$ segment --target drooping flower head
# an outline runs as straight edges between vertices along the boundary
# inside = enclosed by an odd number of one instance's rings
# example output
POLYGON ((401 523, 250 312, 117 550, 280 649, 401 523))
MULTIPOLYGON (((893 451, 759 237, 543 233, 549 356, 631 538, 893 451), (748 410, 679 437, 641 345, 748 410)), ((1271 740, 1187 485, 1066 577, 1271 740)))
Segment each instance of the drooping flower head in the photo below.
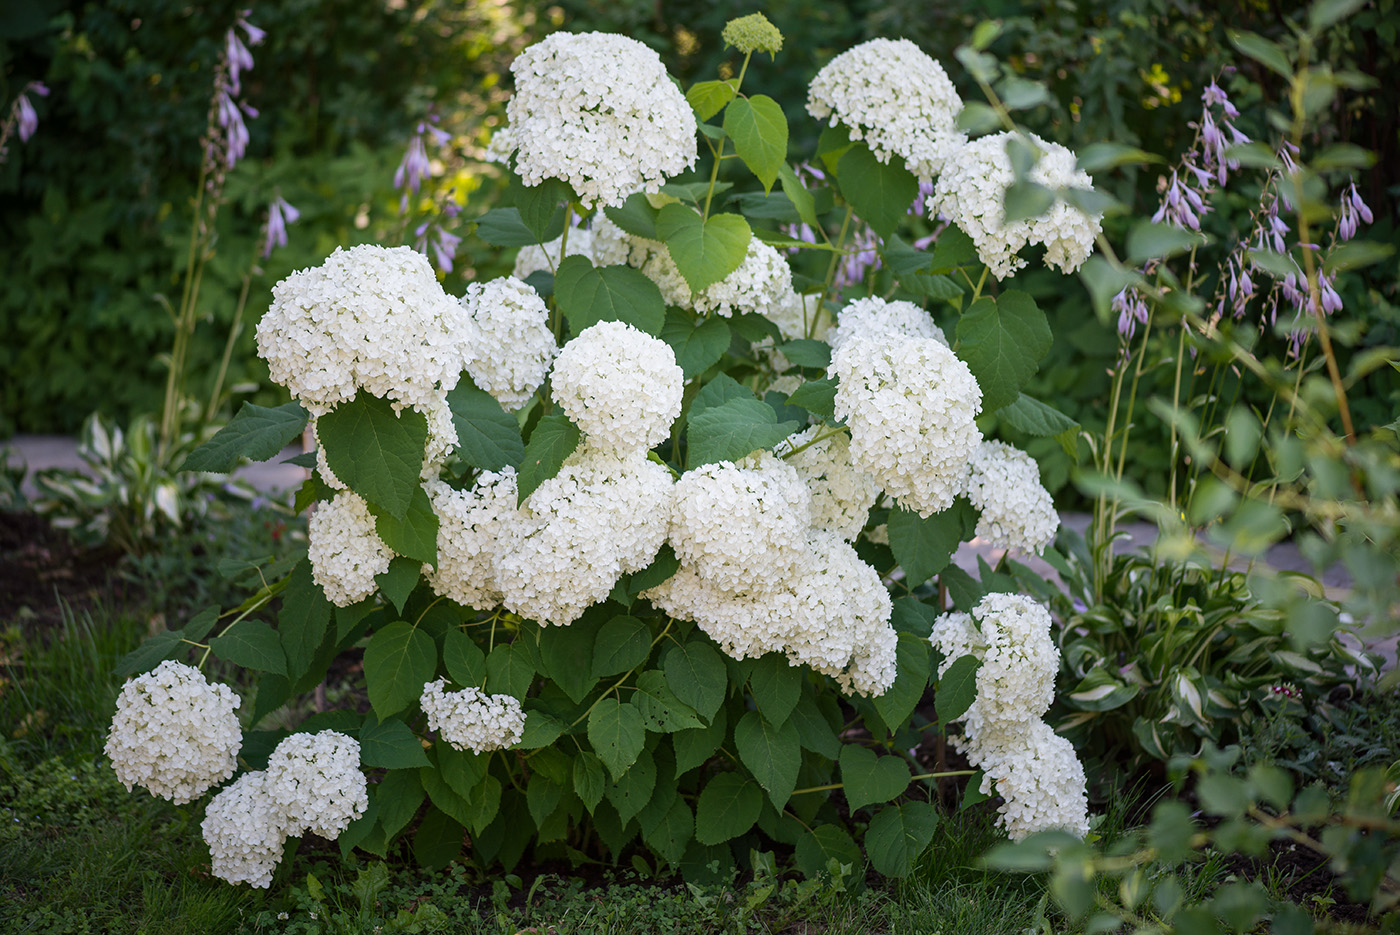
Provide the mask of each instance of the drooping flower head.
POLYGON ((519 700, 509 695, 488 694, 472 686, 452 693, 446 690, 446 680, 440 678, 424 685, 420 700, 429 730, 437 731, 444 741, 457 750, 481 753, 504 749, 520 742, 526 716, 519 700))
POLYGON ((331 840, 337 838, 354 819, 362 816, 368 807, 367 782, 360 768, 360 746, 357 740, 333 729, 313 733, 295 733, 283 739, 270 756, 267 769, 266 789, 282 814, 288 834, 295 836, 310 831, 331 840))
POLYGON ((264 771, 249 772, 221 791, 209 802, 201 828, 203 837, 210 850, 212 875, 229 883, 247 883, 253 887, 267 888, 280 861, 288 834, 285 820, 277 803, 268 792, 267 775, 264 771))
POLYGON ((639 189, 655 193, 665 179, 693 166, 697 157, 695 115, 680 91, 671 81, 658 55, 639 41, 624 36, 594 32, 580 34, 556 33, 522 51, 511 66, 515 79, 515 93, 507 105, 510 143, 516 147, 516 170, 527 187, 553 177, 567 182, 585 205, 618 205, 639 189))
POLYGON ((460 301, 472 324, 465 365, 477 387, 489 393, 507 410, 516 410, 527 402, 543 382, 558 349, 549 326, 549 312, 542 298, 529 285, 514 277, 502 277, 485 283, 471 283, 460 301))
POLYGON ((340 490, 333 499, 320 505, 308 520, 308 555, 315 583, 322 588, 329 600, 337 606, 344 607, 355 603, 374 593, 378 586, 376 576, 387 571, 394 555, 377 534, 375 520, 364 500, 350 490, 340 490))
POLYGON ((984 441, 973 454, 968 473, 968 500, 981 512, 975 534, 998 548, 1019 550, 1025 552, 1040 552, 1052 542, 1059 526, 1059 517, 1050 494, 1041 483, 1038 466, 1028 454, 1000 441, 984 441))

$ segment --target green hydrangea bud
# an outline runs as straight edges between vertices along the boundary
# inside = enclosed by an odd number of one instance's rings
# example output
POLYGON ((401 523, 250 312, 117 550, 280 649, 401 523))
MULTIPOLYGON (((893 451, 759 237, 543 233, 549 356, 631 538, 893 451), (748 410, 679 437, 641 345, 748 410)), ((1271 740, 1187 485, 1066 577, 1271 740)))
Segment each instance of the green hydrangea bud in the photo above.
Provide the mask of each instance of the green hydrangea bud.
POLYGON ((774 55, 782 49, 783 38, 778 29, 772 25, 762 13, 755 13, 750 15, 734 19, 728 22, 722 31, 722 39, 727 46, 732 46, 746 54, 758 51, 774 55))

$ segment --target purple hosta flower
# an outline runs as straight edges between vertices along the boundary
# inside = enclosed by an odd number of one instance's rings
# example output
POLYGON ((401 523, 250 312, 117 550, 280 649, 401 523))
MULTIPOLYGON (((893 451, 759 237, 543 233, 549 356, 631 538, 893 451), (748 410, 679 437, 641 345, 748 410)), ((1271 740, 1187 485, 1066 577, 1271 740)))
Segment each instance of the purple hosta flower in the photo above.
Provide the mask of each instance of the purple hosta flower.
POLYGON ((1173 170, 1165 185, 1165 191, 1161 204, 1151 219, 1156 223, 1166 222, 1184 229, 1200 231, 1199 215, 1206 213, 1208 209, 1200 192, 1183 182, 1177 170, 1173 170))
MULTIPOLYGON (((430 256, 435 260, 435 265, 445 273, 450 273, 453 269, 455 254, 463 238, 446 230, 438 220, 428 220, 419 225, 415 230, 415 250, 430 256)), ((448 201, 442 207, 443 215, 449 219, 455 219, 462 208, 451 198, 452 192, 448 192, 448 201)))
POLYGON ((218 97, 218 123, 226 132, 226 147, 225 160, 227 168, 232 169, 245 153, 249 142, 249 134, 243 118, 244 114, 251 118, 258 116, 257 110, 244 102, 234 100, 227 90, 220 90, 218 97))
POLYGON ((43 83, 35 81, 28 84, 18 97, 16 102, 18 126, 17 130, 22 142, 27 142, 37 129, 38 119, 37 114, 27 96, 30 91, 40 96, 45 96, 49 95, 49 90, 43 83))
POLYGON ((1342 196, 1337 229, 1337 239, 1342 242, 1349 241, 1356 235, 1360 221, 1369 224, 1373 221, 1372 212, 1362 199, 1353 180, 1342 196))
POLYGON ((880 261, 878 250, 881 239, 867 226, 861 228, 855 237, 851 247, 841 260, 833 284, 835 291, 839 293, 843 288, 858 285, 872 267, 877 267, 880 261))
POLYGON ((1149 312, 1146 302, 1138 290, 1126 286, 1111 300, 1111 310, 1119 313, 1118 330, 1125 343, 1132 338, 1138 324, 1146 324, 1149 312))
POLYGON ((1241 257, 1233 253, 1227 261, 1228 281, 1225 293, 1217 307, 1217 312, 1223 316, 1227 306, 1235 319, 1242 319, 1249 302, 1257 293, 1251 276, 1241 257))
POLYGON ((1227 179, 1227 169, 1238 169, 1238 162, 1224 157, 1228 146, 1247 144, 1251 140, 1230 122, 1239 116, 1239 112, 1213 80, 1202 94, 1203 108, 1199 127, 1205 170, 1213 173, 1217 184, 1224 185, 1227 179), (1221 108, 1223 128, 1218 125, 1211 109, 1214 105, 1221 108))
POLYGON ((286 224, 295 223, 299 217, 299 211, 287 202, 279 193, 270 204, 266 236, 263 253, 264 258, 269 257, 274 248, 286 246, 287 242, 286 224))
MULTIPOLYGON (((812 244, 817 243, 815 231, 806 222, 798 224, 786 224, 781 227, 784 234, 793 239, 812 244)), ((793 246, 785 249, 790 256, 798 254, 801 248, 793 246)))
POLYGON ((931 181, 920 181, 917 196, 906 213, 910 215, 922 217, 925 213, 927 200, 933 195, 934 189, 934 183, 931 181))
POLYGON ((422 135, 415 135, 411 139, 407 150, 394 176, 394 184, 396 188, 404 188, 408 191, 416 194, 420 187, 422 180, 430 175, 431 168, 422 135))
POLYGON ((225 41, 225 57, 228 64, 229 75, 228 80, 230 90, 236 95, 241 91, 241 73, 254 67, 253 58, 248 48, 238 36, 237 30, 241 28, 247 36, 249 45, 261 44, 266 35, 264 31, 247 22, 246 17, 250 11, 245 9, 235 17, 235 25, 226 32, 225 41))

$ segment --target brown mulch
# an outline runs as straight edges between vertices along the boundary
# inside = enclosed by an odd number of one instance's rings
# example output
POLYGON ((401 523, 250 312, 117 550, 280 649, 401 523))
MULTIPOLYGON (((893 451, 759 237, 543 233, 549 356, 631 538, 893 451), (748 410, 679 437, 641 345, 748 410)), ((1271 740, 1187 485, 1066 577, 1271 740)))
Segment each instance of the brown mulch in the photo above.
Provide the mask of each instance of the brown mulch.
POLYGON ((113 549, 89 549, 76 542, 64 530, 54 528, 46 518, 32 513, 0 512, 0 622, 18 624, 26 636, 43 635, 62 624, 64 603, 75 613, 101 605, 122 606, 136 598, 132 585, 116 573, 120 553, 113 549))

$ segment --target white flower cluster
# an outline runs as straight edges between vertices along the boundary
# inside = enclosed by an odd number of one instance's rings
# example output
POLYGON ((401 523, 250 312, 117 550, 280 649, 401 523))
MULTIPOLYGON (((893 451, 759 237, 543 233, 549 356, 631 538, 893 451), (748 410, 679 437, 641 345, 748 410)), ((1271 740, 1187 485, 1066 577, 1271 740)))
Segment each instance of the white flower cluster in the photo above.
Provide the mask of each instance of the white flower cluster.
POLYGON ((905 507, 925 517, 948 508, 963 488, 968 461, 982 438, 974 420, 980 410, 982 393, 966 364, 935 337, 886 337, 846 339, 833 354, 829 372, 839 379, 835 397, 835 414, 850 426, 852 461, 873 475, 880 487, 905 507))
POLYGON ((308 554, 315 583, 321 587, 329 600, 337 606, 346 607, 371 595, 378 588, 374 577, 387 571, 394 555, 377 534, 374 518, 363 498, 348 490, 340 490, 331 501, 321 504, 308 519, 308 554))
POLYGON ((446 680, 440 678, 424 685, 420 700, 430 730, 439 732, 441 738, 457 750, 482 753, 509 748, 522 740, 525 715, 520 701, 509 695, 490 695, 471 686, 456 692, 446 692, 446 680))
POLYGON ((721 280, 693 294, 665 246, 657 245, 658 249, 650 249, 648 241, 633 237, 633 251, 648 249, 649 255, 640 270, 657 285, 666 304, 691 309, 703 314, 713 313, 726 318, 747 313, 770 314, 770 309, 789 299, 793 293, 790 269, 782 255, 773 247, 754 237, 750 239, 744 259, 738 267, 721 280))
MULTIPOLYGON (((515 261, 512 274, 515 278, 523 281, 534 272, 541 271, 553 272, 561 260, 559 250, 565 236, 561 236, 545 244, 530 244, 520 247, 515 261)), ((568 232, 565 256, 583 256, 593 261, 593 232, 586 228, 572 228, 568 232)), ((607 218, 600 211, 596 217, 607 218)))
POLYGON ((778 327, 782 337, 786 340, 809 339, 826 340, 832 326, 824 309, 818 310, 819 298, 816 294, 804 294, 790 290, 763 308, 762 313, 778 327))
POLYGON ((593 444, 631 452, 650 448, 665 439, 681 408, 684 378, 671 347, 664 342, 620 321, 604 321, 590 326, 565 345, 555 360, 551 384, 552 399, 593 444))
POLYGON ((693 166, 697 157, 695 116, 680 90, 672 83, 658 55, 641 42, 619 35, 556 33, 522 51, 511 66, 515 79, 515 94, 508 103, 509 135, 507 144, 516 146, 516 169, 525 185, 533 186, 550 177, 568 182, 584 204, 618 205, 639 189, 655 193, 666 178, 693 166))
POLYGON ((990 794, 993 781, 1004 800, 998 819, 1015 841, 1041 829, 1062 828, 1082 837, 1089 830, 1084 771, 1070 743, 1041 720, 1053 701, 1054 683, 1059 664, 1059 651, 1051 635, 1051 618, 1046 607, 1021 595, 994 593, 983 598, 971 613, 949 613, 936 620, 929 640, 943 656, 940 677, 959 658, 970 653, 981 662, 976 678, 976 699, 964 715, 966 738, 954 741, 974 765, 985 771, 981 792, 990 794))
POLYGON ((877 572, 861 561, 839 534, 812 527, 812 496, 795 468, 763 451, 740 462, 706 465, 685 475, 677 482, 670 539, 682 566, 672 578, 642 595, 671 615, 694 621, 730 655, 739 659, 782 651, 793 665, 807 665, 834 678, 847 691, 880 695, 893 683, 895 634, 888 623, 892 604, 877 572))
POLYGON ((501 472, 482 472, 471 489, 458 491, 438 479, 424 485, 439 522, 437 541, 437 566, 427 571, 428 583, 435 593, 466 607, 486 611, 500 604, 502 596, 495 584, 494 562, 497 542, 501 534, 502 524, 509 521, 516 513, 517 487, 515 468, 507 467, 501 472))
POLYGON ((1059 526, 1059 517, 1050 494, 1041 483, 1038 466, 1028 454, 1000 441, 984 441, 974 453, 970 463, 967 484, 967 499, 981 512, 975 534, 998 548, 1040 552, 1053 541, 1059 526))
POLYGON ((202 832, 211 854, 213 875, 231 883, 245 882, 256 887, 268 887, 280 858, 286 838, 311 831, 334 840, 368 808, 367 782, 359 768, 360 748, 355 739, 335 731, 324 731, 314 734, 294 734, 281 741, 271 755, 267 770, 248 773, 214 797, 207 806, 202 832))
MULTIPOLYGON (((980 138, 967 144, 946 166, 926 203, 931 216, 945 215, 973 239, 980 259, 1001 280, 1027 265, 1017 252, 1027 244, 1044 244, 1046 263, 1067 273, 1074 272, 1091 253, 1101 226, 1101 215, 1090 216, 1060 200, 1044 216, 1005 223, 1003 204, 1006 192, 1014 180, 1014 171, 1006 147, 1013 134, 1009 131, 980 138)), ((1028 179, 1052 190, 1093 189, 1089 174, 1077 169, 1075 153, 1058 144, 1050 143, 1032 134, 1031 142, 1042 152, 1028 179)))
POLYGON ((946 347, 948 343, 944 333, 933 321, 927 311, 908 301, 889 301, 874 296, 854 300, 839 311, 836 323, 824 337, 834 351, 841 349, 848 342, 856 338, 889 341, 907 338, 935 340, 946 347))
POLYGON ((855 464, 851 458, 849 438, 844 434, 831 435, 803 449, 824 430, 825 426, 814 426, 781 442, 773 449, 793 467, 809 489, 811 498, 811 524, 813 528, 836 533, 847 542, 852 541, 859 535, 878 496, 879 490, 874 478, 866 471, 855 464))
POLYGON ((136 784, 176 804, 188 803, 233 774, 243 736, 235 712, 242 702, 225 684, 209 684, 197 669, 168 659, 151 671, 128 681, 118 696, 116 710, 104 748, 118 777, 129 792, 136 784))
POLYGON ((422 411, 456 385, 465 360, 469 326, 465 311, 442 290, 427 258, 408 247, 388 248, 366 245, 336 250, 321 266, 296 272, 274 286, 272 305, 258 324, 256 336, 259 354, 267 361, 271 379, 285 386, 312 415, 324 414, 362 389, 378 397, 422 411))
POLYGON ((539 294, 519 278, 503 277, 484 283, 471 283, 460 301, 472 325, 464 365, 476 386, 491 395, 507 410, 517 410, 527 402, 543 382, 558 348, 549 324, 549 311, 539 294))
POLYGON ((967 138, 955 125, 963 104, 941 65, 908 40, 880 39, 869 40, 832 59, 815 77, 809 87, 807 110, 815 119, 844 124, 856 140, 863 139, 880 160, 887 163, 891 155, 899 155, 915 175, 926 182, 939 173, 967 138))
POLYGON ((640 269, 655 252, 664 252, 665 248, 663 244, 627 233, 615 224, 605 213, 600 211, 593 216, 590 229, 591 234, 590 257, 595 266, 628 265, 640 269))

